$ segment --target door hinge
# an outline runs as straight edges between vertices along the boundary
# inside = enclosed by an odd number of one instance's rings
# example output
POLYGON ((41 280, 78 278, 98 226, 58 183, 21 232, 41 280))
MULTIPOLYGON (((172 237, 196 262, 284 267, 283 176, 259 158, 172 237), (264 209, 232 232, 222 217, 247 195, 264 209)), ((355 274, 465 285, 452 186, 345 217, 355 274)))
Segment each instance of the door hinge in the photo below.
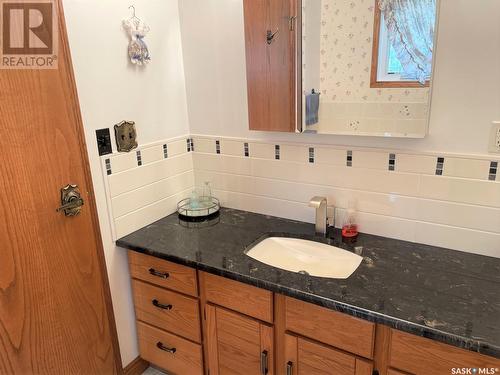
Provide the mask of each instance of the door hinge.
POLYGON ((295 31, 295 22, 297 18, 296 16, 293 16, 289 17, 289 27, 290 31, 295 31))
POLYGON ((204 317, 205 322, 207 318, 206 317, 206 307, 204 307, 203 309, 204 317))

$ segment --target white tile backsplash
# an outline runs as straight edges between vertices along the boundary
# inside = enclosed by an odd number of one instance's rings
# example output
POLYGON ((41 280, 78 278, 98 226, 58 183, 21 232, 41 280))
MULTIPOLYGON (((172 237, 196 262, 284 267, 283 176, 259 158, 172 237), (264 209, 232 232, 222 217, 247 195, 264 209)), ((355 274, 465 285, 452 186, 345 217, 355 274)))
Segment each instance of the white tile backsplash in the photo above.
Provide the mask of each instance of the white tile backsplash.
POLYGON ((490 162, 498 159, 458 157, 454 155, 433 155, 391 150, 352 149, 352 167, 346 167, 347 148, 321 145, 279 143, 280 159, 275 159, 275 143, 220 137, 194 136, 194 152, 187 152, 186 137, 166 141, 140 148, 143 165, 137 166, 136 152, 103 156, 103 172, 109 197, 110 212, 114 218, 114 231, 118 238, 175 211, 177 202, 188 196, 194 186, 202 186, 205 181, 211 181, 213 191, 224 206, 309 222, 314 222, 314 210, 308 207, 308 201, 314 194, 328 197, 329 205, 335 206, 336 225, 340 226, 342 217, 350 199, 357 202, 358 223, 362 232, 493 256, 500 257, 500 181, 488 181, 490 162), (443 175, 436 175, 437 157, 444 157, 443 175), (388 171, 389 154, 395 154, 395 171, 388 171), (110 158, 112 174, 106 175, 104 159, 110 158), (309 147, 314 148, 314 164, 309 161, 309 147), (168 146, 168 158, 164 159, 163 146, 166 142, 168 146), (216 154, 216 139, 220 142, 221 154, 216 154), (248 143, 249 157, 245 157, 244 143, 248 143))
POLYGON ((194 185, 193 160, 193 153, 187 151, 187 137, 167 140, 150 145, 142 146, 128 153, 102 156, 102 160, 110 159, 110 164, 112 173, 108 175, 106 169, 106 162, 102 163, 109 212, 112 219, 112 231, 114 239, 120 238, 169 214, 175 212, 178 201, 188 196, 194 185), (142 165, 138 166, 136 154, 140 150, 142 165), (164 147, 166 143, 168 157, 165 158, 164 147))
POLYGON ((275 145, 266 143, 249 142, 249 148, 250 156, 253 158, 275 159, 275 145))
POLYGON ((500 208, 500 184, 492 181, 475 180, 471 179, 440 176, 430 176, 422 175, 420 191, 420 196, 424 198, 472 204, 500 208))
POLYGON ((280 161, 274 158, 275 143, 267 143, 248 140, 237 140, 250 144, 250 158, 234 156, 194 153, 195 185, 202 185, 204 181, 210 180, 224 206, 299 220, 314 221, 314 210, 306 205, 313 195, 327 196, 330 205, 336 206, 336 225, 340 225, 342 215, 349 200, 356 199, 360 229, 363 232, 460 250, 500 257, 500 183, 488 180, 490 160, 442 155, 417 154, 386 150, 376 150, 352 149, 353 167, 346 167, 347 148, 342 148, 303 144, 280 144, 280 161), (445 158, 443 175, 436 176, 437 157, 445 158), (395 171, 388 171, 390 153, 395 154, 395 171), (309 163, 309 147, 314 147, 315 163, 309 163))
POLYGON ((478 179, 484 179, 488 178, 490 161, 488 160, 471 159, 457 158, 447 158, 445 159, 443 175, 448 176, 469 178, 478 179))
POLYGON ((162 145, 157 145, 155 146, 142 149, 141 148, 141 153, 142 161, 143 165, 147 164, 164 159, 163 149, 162 145))

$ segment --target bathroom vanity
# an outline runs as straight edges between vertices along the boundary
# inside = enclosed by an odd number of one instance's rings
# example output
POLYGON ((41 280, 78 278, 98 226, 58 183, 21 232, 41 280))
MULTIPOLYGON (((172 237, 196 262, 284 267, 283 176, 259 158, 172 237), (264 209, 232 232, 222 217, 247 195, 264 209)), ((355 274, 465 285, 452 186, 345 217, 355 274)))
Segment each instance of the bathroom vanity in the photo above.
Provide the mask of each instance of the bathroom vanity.
POLYGON ((117 241, 117 245, 128 249, 141 357, 149 362, 174 374, 319 374, 392 375, 402 374, 425 375, 451 374, 454 368, 484 368, 495 372, 500 366, 499 295, 500 261, 496 259, 370 235, 360 234, 355 244, 343 244, 337 231, 325 242, 349 250, 362 250, 363 262, 348 279, 326 279, 282 270, 256 261, 245 254, 249 247, 270 236, 285 236, 314 240, 314 225, 230 209, 222 209, 220 217, 210 226, 187 228, 172 214, 117 241))

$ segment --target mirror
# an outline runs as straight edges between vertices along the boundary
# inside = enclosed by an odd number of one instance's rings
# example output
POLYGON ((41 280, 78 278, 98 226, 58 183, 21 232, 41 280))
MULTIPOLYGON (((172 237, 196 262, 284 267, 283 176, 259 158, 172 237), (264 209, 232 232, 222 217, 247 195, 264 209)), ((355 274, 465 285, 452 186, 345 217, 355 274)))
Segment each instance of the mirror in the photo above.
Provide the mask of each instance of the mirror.
POLYGON ((331 134, 423 138, 427 133, 430 105, 432 74, 437 25, 437 9, 436 0, 302 0, 302 93, 303 132, 331 134))

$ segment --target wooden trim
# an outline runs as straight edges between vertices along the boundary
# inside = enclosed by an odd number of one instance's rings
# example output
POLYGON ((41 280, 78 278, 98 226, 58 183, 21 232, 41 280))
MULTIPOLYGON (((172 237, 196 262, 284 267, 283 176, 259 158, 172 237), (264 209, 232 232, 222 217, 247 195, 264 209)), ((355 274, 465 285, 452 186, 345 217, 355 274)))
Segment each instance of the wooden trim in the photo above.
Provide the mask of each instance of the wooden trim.
POLYGON ((259 322, 260 338, 260 349, 261 353, 267 350, 268 354, 268 370, 267 375, 275 375, 275 366, 276 360, 275 362, 274 339, 274 327, 263 323, 259 322))
POLYGON ((286 296, 276 293, 274 295, 274 325, 275 347, 276 369, 276 375, 286 375, 286 364, 289 359, 287 359, 286 350, 287 346, 285 345, 286 339, 286 335, 285 333, 286 329, 285 325, 286 319, 286 296))
POLYGON ((208 373, 212 375, 219 375, 218 347, 217 326, 216 306, 205 304, 206 319, 207 333, 210 338, 205 341, 204 344, 206 346, 205 350, 207 354, 206 361, 207 363, 208 373))
POLYGON ((389 365, 391 334, 391 329, 387 326, 381 324, 377 324, 375 331, 374 360, 374 369, 378 371, 380 375, 386 375, 388 370, 389 365))
MULTIPOLYGON (((286 369, 288 362, 291 362, 292 368, 292 374, 298 374, 298 337, 287 333, 284 336, 284 362, 281 366, 277 365, 282 368, 281 374, 286 374, 286 369)), ((280 374, 280 372, 277 373, 280 374)))
POLYGON ((64 55, 63 59, 67 61, 68 76, 67 87, 68 93, 74 96, 75 105, 73 108, 73 117, 81 153, 82 157, 81 166, 83 170, 87 192, 86 206, 89 211, 95 236, 95 246, 97 254, 97 262, 101 271, 103 288, 104 299, 106 307, 105 313, 108 319, 112 344, 116 373, 120 373, 123 369, 121 358, 110 288, 105 258, 102 238, 98 218, 97 209, 86 144, 85 135, 75 78, 66 27, 63 4, 62 0, 57 0, 59 32, 59 37, 61 42, 59 46, 59 55, 64 55))
POLYGON ((373 373, 373 362, 363 359, 359 358, 355 358, 355 375, 372 375, 373 373))
POLYGON ((418 82, 414 81, 377 81, 377 74, 378 66, 380 34, 381 16, 381 11, 378 5, 378 0, 375 0, 374 13, 374 19, 372 53, 371 65, 370 84, 370 88, 425 88, 430 86, 430 81, 428 81, 423 85, 418 82))
POLYGON ((295 31, 291 35, 290 40, 292 64, 291 75, 290 95, 292 99, 291 106, 291 117, 293 131, 302 132, 302 61, 302 0, 290 0, 290 16, 295 18, 295 31))
POLYGON ((201 324, 202 340, 203 357, 204 365, 204 374, 209 375, 209 360, 208 339, 208 313, 207 308, 208 308, 205 291, 202 286, 204 282, 204 272, 197 270, 197 277, 199 296, 200 320, 201 324))
POLYGON ((124 368, 123 369, 123 375, 140 375, 148 368, 150 364, 139 356, 135 359, 124 368))

